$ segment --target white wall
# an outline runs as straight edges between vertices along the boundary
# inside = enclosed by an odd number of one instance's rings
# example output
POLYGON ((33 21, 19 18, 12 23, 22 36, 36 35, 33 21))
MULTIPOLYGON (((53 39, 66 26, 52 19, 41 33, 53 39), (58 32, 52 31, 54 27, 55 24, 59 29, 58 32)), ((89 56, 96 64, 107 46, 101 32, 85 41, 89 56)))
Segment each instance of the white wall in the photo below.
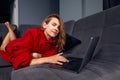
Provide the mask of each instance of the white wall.
POLYGON ((19 0, 19 24, 38 24, 39 25, 45 17, 49 14, 50 14, 50 0, 19 0))
POLYGON ((97 13, 101 11, 103 11, 103 0, 83 0, 85 4, 83 5, 84 7, 84 12, 83 17, 84 17, 97 13))
MULTIPOLYGON (((14 10, 13 12, 12 23, 19 25, 20 24, 40 24, 45 17, 49 14, 51 13, 51 0, 15 0, 14 10)), ((104 0, 59 0, 59 13, 63 20, 63 21, 67 21, 73 19, 73 20, 77 20, 82 18, 96 13, 102 11, 103 1, 104 0)), ((56 7, 53 9, 57 9, 56 7)), ((53 8, 53 3, 52 6, 53 8)))
POLYGON ((103 6, 102 8, 103 4, 103 0, 60 0, 60 14, 64 21, 67 21, 73 19, 73 20, 77 20, 81 18, 86 17, 88 16, 96 13, 102 11, 103 6))
POLYGON ((22 24, 35 24, 40 25, 40 24, 47 15, 50 14, 51 10, 51 7, 50 9, 51 5, 50 0, 15 0, 14 5, 13 14, 12 15, 12 19, 11 19, 13 24, 19 25, 22 24))
POLYGON ((73 19, 78 20, 76 19, 82 18, 82 0, 60 0, 60 16, 62 17, 63 21, 67 21, 73 19))

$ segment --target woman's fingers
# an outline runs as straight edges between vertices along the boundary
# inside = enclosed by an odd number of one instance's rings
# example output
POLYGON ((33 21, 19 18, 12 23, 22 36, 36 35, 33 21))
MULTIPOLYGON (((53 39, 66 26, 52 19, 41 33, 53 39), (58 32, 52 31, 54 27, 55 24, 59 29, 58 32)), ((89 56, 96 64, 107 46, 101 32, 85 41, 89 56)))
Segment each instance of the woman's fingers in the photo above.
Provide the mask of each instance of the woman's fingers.
POLYGON ((63 56, 61 55, 64 53, 59 53, 58 56, 58 61, 61 62, 68 62, 70 61, 63 56))

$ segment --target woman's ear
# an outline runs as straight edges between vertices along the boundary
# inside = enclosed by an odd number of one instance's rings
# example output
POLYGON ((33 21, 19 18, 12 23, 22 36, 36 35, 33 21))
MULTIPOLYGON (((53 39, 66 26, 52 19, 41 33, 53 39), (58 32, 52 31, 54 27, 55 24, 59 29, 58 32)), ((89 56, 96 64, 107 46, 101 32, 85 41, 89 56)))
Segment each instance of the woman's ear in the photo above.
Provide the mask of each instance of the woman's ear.
POLYGON ((44 21, 43 26, 43 28, 46 29, 47 25, 44 21))

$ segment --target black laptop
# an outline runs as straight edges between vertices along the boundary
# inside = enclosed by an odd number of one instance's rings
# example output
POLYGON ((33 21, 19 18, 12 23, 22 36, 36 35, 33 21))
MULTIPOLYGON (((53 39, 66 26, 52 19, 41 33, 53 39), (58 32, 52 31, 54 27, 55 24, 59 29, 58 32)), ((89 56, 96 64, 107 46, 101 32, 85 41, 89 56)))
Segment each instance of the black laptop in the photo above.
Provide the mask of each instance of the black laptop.
POLYGON ((92 58, 93 54, 99 39, 99 37, 90 37, 90 40, 88 45, 87 50, 85 54, 86 54, 84 58, 68 57, 65 57, 70 61, 67 63, 63 63, 62 67, 61 65, 57 65, 53 64, 49 66, 53 68, 60 69, 70 71, 77 73, 79 73, 85 66, 92 58))

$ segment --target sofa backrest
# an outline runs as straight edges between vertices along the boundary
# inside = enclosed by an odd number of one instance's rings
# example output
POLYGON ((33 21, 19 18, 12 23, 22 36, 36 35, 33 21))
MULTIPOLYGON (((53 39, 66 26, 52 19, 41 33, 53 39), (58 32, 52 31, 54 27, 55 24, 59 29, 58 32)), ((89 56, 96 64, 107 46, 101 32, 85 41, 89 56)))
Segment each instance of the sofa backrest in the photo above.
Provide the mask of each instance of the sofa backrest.
POLYGON ((6 35, 8 31, 5 25, 1 23, 0 26, 0 37, 5 37, 5 35, 6 35))
POLYGON ((101 36, 104 25, 104 19, 105 17, 104 12, 100 12, 100 13, 95 14, 91 16, 85 17, 87 18, 80 19, 77 21, 76 21, 72 32, 72 36, 73 36, 82 41, 82 44, 81 44, 76 47, 74 47, 76 48, 72 50, 72 53, 76 55, 76 53, 78 57, 83 57, 86 50, 91 36, 101 36))
POLYGON ((26 31, 27 30, 31 28, 36 28, 41 26, 39 25, 35 25, 25 24, 21 24, 18 28, 18 33, 17 37, 22 37, 23 35, 26 31))
MULTIPOLYGON (((0 37, 4 38, 8 32, 8 30, 6 26, 4 25, 6 24, 0 23, 0 37)), ((16 29, 14 31, 16 35, 17 33, 17 27, 18 26, 14 25, 16 29)))
POLYGON ((70 35, 72 34, 73 29, 75 22, 74 20, 72 20, 64 22, 64 28, 66 33, 70 35))
POLYGON ((114 25, 109 27, 104 28, 101 39, 96 49, 95 53, 96 55, 94 57, 95 59, 102 60, 115 63, 120 63, 120 24, 116 24, 118 25, 114 25))
POLYGON ((105 13, 105 20, 104 27, 100 42, 99 43, 97 47, 95 53, 95 57, 93 58, 107 61, 111 61, 115 63, 120 63, 120 59, 119 61, 120 57, 120 5, 115 7, 114 7, 110 9, 104 11, 105 13))
POLYGON ((120 18, 119 20, 120 16, 120 6, 115 6, 117 7, 114 7, 110 9, 100 12, 84 18, 83 19, 79 19, 79 20, 75 22, 72 33, 72 37, 73 36, 82 41, 82 44, 79 45, 73 49, 68 52, 68 53, 72 53, 76 55, 77 53, 77 57, 81 57, 79 56, 83 57, 85 55, 84 53, 86 52, 87 46, 89 42, 91 36, 100 36, 100 40, 101 38, 103 29, 107 27, 110 27, 114 25, 119 25, 120 23, 120 18))
POLYGON ((105 19, 104 26, 107 27, 118 24, 120 24, 120 5, 118 6, 116 6, 114 7, 104 11, 105 15, 105 19))
MULTIPOLYGON (((24 36, 23 35, 26 31, 27 30, 30 28, 36 28, 41 26, 39 25, 35 25, 25 24, 21 24, 18 28, 18 37, 24 36)), ((64 22, 65 30, 66 33, 71 34, 72 34, 73 29, 75 21, 73 20, 68 21, 64 22)))

